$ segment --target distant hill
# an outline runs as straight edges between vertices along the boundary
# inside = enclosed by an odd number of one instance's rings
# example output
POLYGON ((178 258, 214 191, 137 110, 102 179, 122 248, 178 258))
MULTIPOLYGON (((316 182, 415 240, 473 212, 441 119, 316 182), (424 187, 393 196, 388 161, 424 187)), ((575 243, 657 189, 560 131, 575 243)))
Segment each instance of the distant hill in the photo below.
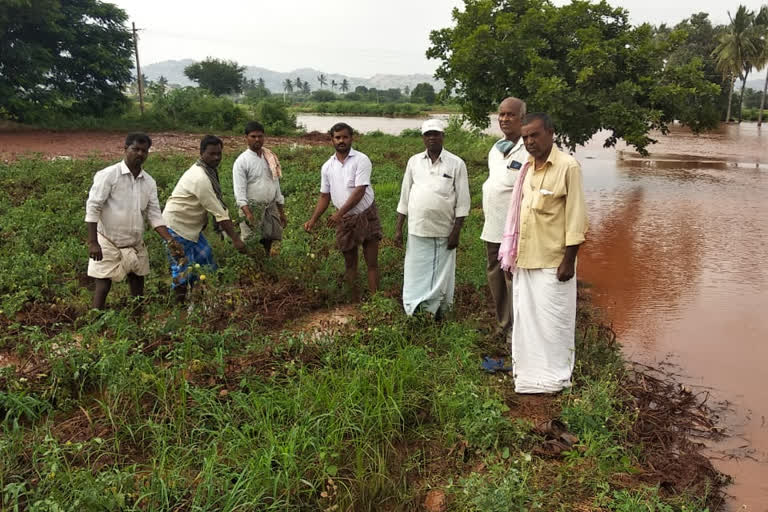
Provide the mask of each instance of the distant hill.
MULTIPOLYGON (((754 78, 756 79, 751 78, 747 80, 746 84, 746 88, 750 88, 758 91, 762 91, 764 86, 765 80, 765 76, 764 72, 761 72, 760 75, 763 78, 754 78)), ((740 83, 737 83, 736 90, 740 90, 740 83)))
MULTIPOLYGON (((350 82, 350 92, 357 86, 374 87, 381 90, 392 88, 402 88, 408 87, 412 90, 418 83, 426 82, 432 84, 436 90, 442 89, 443 83, 427 74, 397 75, 385 74, 378 74, 368 78, 356 77, 330 73, 325 73, 329 84, 323 88, 330 89, 331 80, 341 83, 345 78, 350 82)), ((297 78, 310 83, 312 90, 316 90, 320 88, 317 78, 321 71, 311 68, 302 68, 287 72, 278 72, 255 66, 246 66, 245 77, 251 79, 264 78, 266 87, 273 92, 283 92, 282 84, 286 78, 293 80, 297 78)), ((188 79, 183 72, 185 67, 197 61, 190 59, 170 60, 143 66, 142 71, 149 80, 156 80, 162 75, 172 84, 178 84, 184 86, 192 86, 196 84, 188 79)))

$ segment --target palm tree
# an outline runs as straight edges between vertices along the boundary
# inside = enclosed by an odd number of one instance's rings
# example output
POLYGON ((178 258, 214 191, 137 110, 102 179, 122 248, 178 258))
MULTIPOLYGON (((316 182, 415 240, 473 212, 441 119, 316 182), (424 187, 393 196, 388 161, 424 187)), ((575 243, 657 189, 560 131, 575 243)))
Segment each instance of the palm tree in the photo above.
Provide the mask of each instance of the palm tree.
POLYGON ((768 5, 763 5, 755 18, 755 26, 759 33, 759 38, 760 53, 754 65, 759 68, 766 67, 766 77, 761 98, 760 108, 758 112, 758 127, 762 125, 763 110, 765 106, 766 94, 768 91, 768 5))
POLYGON ((302 87, 303 81, 298 77, 297 77, 294 82, 296 90, 298 91, 302 89, 302 87))
POLYGON ((726 122, 730 120, 731 102, 733 92, 734 80, 738 77, 742 79, 739 112, 739 123, 741 119, 741 108, 745 84, 748 74, 758 53, 756 34, 753 24, 754 18, 754 13, 741 4, 736 12, 735 16, 731 16, 729 11, 730 23, 725 32, 720 36, 718 45, 713 52, 716 60, 716 68, 730 81, 729 102, 726 122))
POLYGON ((341 83, 340 88, 343 93, 346 93, 349 89, 349 83, 347 79, 345 78, 341 83))
POLYGON ((322 89, 324 85, 325 85, 328 83, 328 79, 324 74, 320 73, 317 77, 317 81, 320 82, 320 88, 322 89))
POLYGON ((284 97, 284 102, 286 98, 286 93, 292 93, 294 88, 291 79, 286 78, 284 82, 283 81, 284 97))
POLYGON ((338 84, 335 80, 331 80, 331 83, 330 83, 332 90, 336 91, 335 90, 338 85, 338 84))

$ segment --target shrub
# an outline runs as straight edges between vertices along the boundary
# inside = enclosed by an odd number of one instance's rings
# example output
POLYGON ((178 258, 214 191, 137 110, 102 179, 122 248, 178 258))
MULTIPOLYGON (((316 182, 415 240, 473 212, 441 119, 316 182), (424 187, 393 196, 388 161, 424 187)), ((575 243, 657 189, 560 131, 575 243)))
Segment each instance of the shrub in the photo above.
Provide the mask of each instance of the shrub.
POLYGON ((279 100, 269 99, 264 99, 257 104, 255 108, 256 117, 265 127, 268 133, 272 135, 283 135, 293 133, 297 130, 296 117, 287 110, 286 104, 279 100))
POLYGON ((174 90, 156 99, 152 107, 147 114, 148 121, 157 125, 176 129, 183 128, 197 129, 213 131, 227 131, 238 129, 246 120, 246 113, 229 99, 214 96, 209 92, 199 88, 187 87, 174 90))

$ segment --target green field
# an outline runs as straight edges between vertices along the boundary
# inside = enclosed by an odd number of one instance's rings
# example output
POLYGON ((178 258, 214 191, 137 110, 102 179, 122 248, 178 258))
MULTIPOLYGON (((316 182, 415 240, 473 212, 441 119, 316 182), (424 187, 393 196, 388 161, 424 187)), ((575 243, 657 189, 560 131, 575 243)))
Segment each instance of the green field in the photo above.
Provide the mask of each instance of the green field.
MULTIPOLYGON (((649 456, 662 448, 638 442, 637 425, 643 414, 630 392, 631 381, 609 330, 599 326, 585 305, 579 315, 575 388, 551 400, 514 395, 510 378, 485 375, 479 368, 481 354, 503 352, 504 346, 490 338, 483 249, 478 237, 482 223, 480 192, 490 140, 474 134, 448 132, 445 146, 468 161, 473 208, 459 247, 456 314, 439 325, 425 317, 405 318, 399 305, 403 252, 385 240, 380 253, 381 293, 365 299, 346 325, 307 329, 305 322, 348 302, 342 284, 343 261, 327 228, 307 235, 300 226, 311 214, 318 192, 320 166, 332 151, 329 147, 276 146, 285 171, 282 183, 289 223, 277 256, 267 262, 255 247, 253 256, 240 255, 210 232, 220 269, 195 289, 191 314, 173 303, 165 257, 158 236, 147 234, 152 266, 143 312, 128 296, 126 284, 114 285, 106 312, 89 311, 84 206, 93 173, 110 162, 25 160, 0 166, 0 363, 0 484, 0 510, 71 511, 89 510, 366 511, 420 510, 426 497, 445 495, 448 511, 703 511, 714 495, 706 479, 666 485, 649 470, 649 456), (534 429, 536 421, 559 417, 580 440, 574 449, 558 457, 546 457, 544 437, 534 429)), ((393 234, 400 179, 408 156, 423 149, 419 137, 365 136, 355 146, 373 159, 376 198, 387 238, 393 234)), ((195 155, 152 154, 145 166, 157 181, 161 204, 195 155)), ((227 147, 221 173, 225 195, 234 212, 230 170, 237 151, 227 147)))

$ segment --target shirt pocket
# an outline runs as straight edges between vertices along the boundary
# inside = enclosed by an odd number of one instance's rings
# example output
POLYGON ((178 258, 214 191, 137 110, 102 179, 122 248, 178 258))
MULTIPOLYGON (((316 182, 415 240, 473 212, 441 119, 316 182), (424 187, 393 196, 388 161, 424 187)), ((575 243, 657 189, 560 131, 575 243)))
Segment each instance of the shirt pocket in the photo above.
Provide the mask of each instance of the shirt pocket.
POLYGON ((532 208, 537 214, 549 216, 555 215, 563 197, 556 196, 552 193, 542 193, 543 189, 534 192, 535 195, 533 199, 532 208))
POLYGON ((449 197, 454 189, 454 178, 453 174, 449 173, 441 173, 433 175, 432 180, 432 184, 435 191, 439 194, 445 197, 449 197))
POLYGON ((355 188, 356 184, 356 170, 352 165, 346 171, 345 177, 346 183, 347 188, 355 188))

